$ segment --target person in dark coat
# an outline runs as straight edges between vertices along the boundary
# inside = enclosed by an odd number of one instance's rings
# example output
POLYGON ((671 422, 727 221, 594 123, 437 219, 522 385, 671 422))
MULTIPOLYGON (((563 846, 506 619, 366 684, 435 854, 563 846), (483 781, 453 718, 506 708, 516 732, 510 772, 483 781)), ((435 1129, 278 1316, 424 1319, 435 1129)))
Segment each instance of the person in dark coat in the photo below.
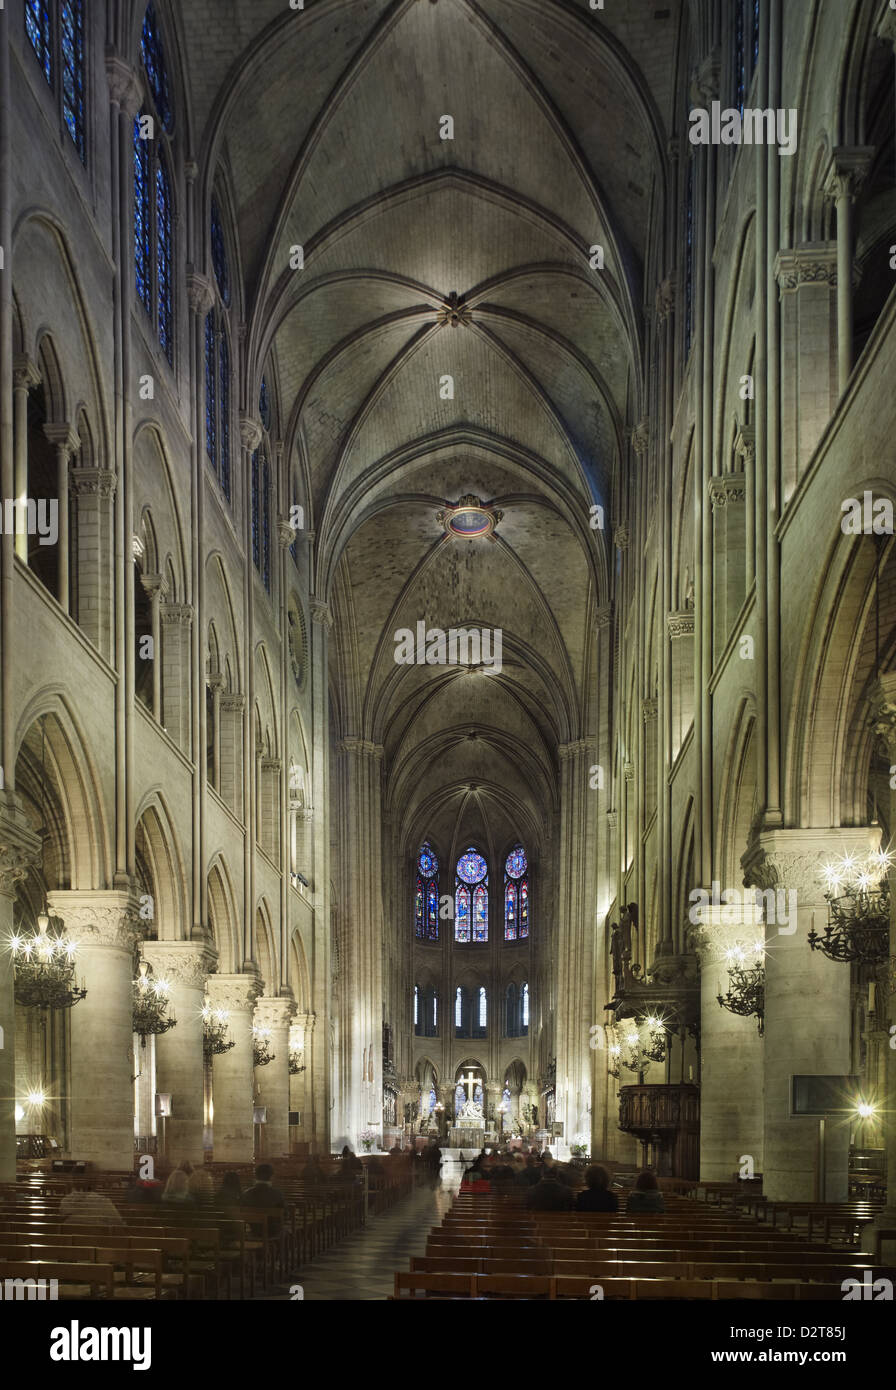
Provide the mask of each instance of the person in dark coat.
MULTIPOLYGON (((286 1205, 283 1192, 273 1186, 274 1169, 269 1163, 256 1166, 255 1173, 256 1182, 242 1194, 240 1203, 241 1207, 269 1208, 282 1210, 286 1205)), ((270 1234, 278 1234, 281 1224, 279 1219, 269 1223, 268 1229, 270 1234)))
POLYGON ((646 1170, 639 1174, 636 1180, 634 1189, 628 1196, 626 1209, 627 1213, 649 1212, 658 1213, 665 1213, 663 1193, 659 1190, 656 1175, 646 1170))
POLYGON ((618 1198, 609 1191, 610 1176, 605 1168, 596 1165, 588 1168, 585 1174, 586 1188, 576 1197, 575 1210, 582 1212, 594 1211, 618 1213, 619 1208, 618 1198))
POLYGON ((534 1210, 572 1210, 574 1202, 573 1193, 565 1184, 561 1183, 555 1170, 547 1169, 541 1180, 532 1190, 526 1206, 534 1210))

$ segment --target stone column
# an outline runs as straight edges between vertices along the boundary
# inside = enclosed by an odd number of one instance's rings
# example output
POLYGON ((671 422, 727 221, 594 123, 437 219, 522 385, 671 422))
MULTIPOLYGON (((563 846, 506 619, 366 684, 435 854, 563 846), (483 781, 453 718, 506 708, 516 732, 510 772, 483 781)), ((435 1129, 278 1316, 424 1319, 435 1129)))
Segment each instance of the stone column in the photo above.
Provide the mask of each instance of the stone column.
POLYGON ((266 1107, 266 1147, 268 1160, 274 1163, 289 1153, 290 1074, 289 1069, 290 1023, 295 1011, 295 1004, 292 998, 282 996, 258 999, 255 1006, 254 1025, 270 1033, 269 1048, 274 1060, 264 1067, 254 1069, 258 1103, 266 1107))
POLYGON ((714 665, 719 661, 744 598, 745 566, 745 475, 739 472, 711 477, 709 490, 712 508, 713 536, 713 645, 714 665))
MULTIPOLYGON (((152 714, 157 722, 162 723, 162 672, 163 656, 161 644, 160 610, 161 600, 167 592, 167 583, 161 575, 153 574, 142 574, 140 578, 140 582, 150 601, 152 650, 152 714)), ((134 633, 138 640, 146 634, 134 633)))
POLYGON ((245 974, 213 975, 208 978, 208 991, 213 1009, 226 1011, 229 1036, 236 1046, 213 1058, 213 1149, 215 1162, 251 1163, 254 1155, 253 1098, 254 1094, 252 1016, 253 1008, 262 986, 256 976, 245 974))
POLYGON ((670 642, 671 697, 672 732, 671 755, 673 762, 677 757, 694 717, 694 650, 695 616, 693 609, 684 609, 667 614, 667 631, 670 642))
POLYGON ((166 1133, 168 1158, 175 1164, 184 1160, 200 1165, 204 1160, 203 1140, 204 1096, 202 1007, 206 978, 214 963, 214 952, 202 942, 180 941, 146 941, 141 948, 156 977, 170 984, 170 1012, 177 1020, 176 1027, 155 1038, 157 1091, 171 1094, 172 1115, 168 1120, 166 1133))
MULTIPOLYGON (((881 1227, 896 1228, 896 1050, 893 1045, 896 1040, 896 864, 891 864, 889 875, 890 910, 888 978, 889 986, 884 1015, 884 1025, 887 1036, 885 1047, 886 1089, 882 1108, 882 1117, 887 1167, 887 1203, 877 1222, 881 1227)), ((871 694, 875 732, 884 742, 891 767, 889 822, 891 836, 896 825, 896 791, 893 787, 893 774, 896 769, 896 673, 886 673, 879 678, 871 694)), ((891 1260, 896 1256, 896 1242, 884 1242, 884 1259, 891 1260)))
POLYGON ((341 745, 346 794, 348 870, 346 876, 347 901, 352 905, 346 937, 345 983, 346 989, 346 1014, 341 1031, 342 1047, 341 1059, 343 1110, 341 1121, 346 1140, 357 1151, 361 1131, 367 1128, 381 1131, 382 1066, 383 952, 382 858, 380 841, 382 813, 382 746, 357 738, 346 738, 341 745))
POLYGON ((162 722, 167 733, 188 756, 190 752, 191 711, 190 706, 190 656, 193 609, 188 605, 163 602, 160 606, 160 616, 164 631, 161 656, 163 665, 162 722))
POLYGON ((87 996, 71 1010, 71 1157, 92 1162, 99 1168, 131 1171, 134 1163, 134 1077, 136 1070, 133 1050, 132 987, 135 944, 140 927, 136 898, 127 891, 70 891, 56 891, 47 895, 51 912, 63 919, 68 939, 77 944, 76 977, 87 988, 87 996))
POLYGON ((786 365, 782 378, 782 473, 783 495, 785 502, 810 459, 836 405, 838 395, 837 330, 837 246, 832 243, 808 243, 778 252, 774 268, 779 291, 781 317, 782 359, 786 365))
POLYGON ((75 559, 75 570, 77 577, 77 622, 107 662, 112 660, 114 572, 114 521, 113 510, 117 479, 112 471, 90 468, 75 468, 70 475, 70 491, 75 499, 77 522, 77 551, 75 559))
POLYGON ((691 938, 700 960, 701 1007, 700 1058, 700 1178, 705 1181, 729 1181, 745 1157, 751 1158, 755 1175, 763 1173, 764 1122, 763 1103, 763 1043, 756 1016, 738 1016, 718 1004, 718 996, 727 993, 729 964, 725 953, 738 943, 748 949, 747 965, 763 962, 763 956, 748 953, 754 941, 765 939, 765 927, 753 902, 692 908, 691 938))
POLYGON ((224 682, 224 676, 219 672, 213 672, 207 676, 207 685, 212 693, 212 770, 211 783, 215 791, 221 794, 221 731, 220 727, 221 711, 221 698, 224 682))
MULTIPOLYGON (((833 854, 866 854, 873 846, 870 829, 841 827, 828 829, 791 829, 760 832, 742 859, 746 883, 762 888, 766 900, 765 921, 766 959, 764 1073, 764 1147, 763 1192, 771 1201, 815 1199, 819 1125, 817 1118, 791 1116, 793 1075, 847 1075, 851 1070, 850 1005, 850 968, 808 948, 807 935, 813 927, 821 933, 828 919, 821 868, 833 854), (775 907, 772 912, 768 890, 774 890, 775 907)), ((849 1128, 835 1120, 826 1125, 824 1201, 845 1201, 847 1196, 849 1128)))
MULTIPOLYGON (((28 453, 27 420, 28 398, 30 390, 40 382, 40 374, 35 364, 26 355, 16 354, 14 361, 13 387, 14 395, 14 463, 15 497, 18 502, 27 497, 28 489, 28 453)), ((28 564, 28 538, 26 530, 17 526, 15 537, 15 553, 22 562, 28 564)))
POLYGON ((246 700, 244 695, 222 694, 219 701, 220 723, 220 732, 217 739, 220 757, 220 782, 218 788, 219 794, 234 813, 240 817, 242 811, 243 729, 246 700))
POLYGON ((63 610, 69 612, 69 460, 80 446, 79 437, 70 425, 65 423, 59 424, 48 423, 43 426, 46 437, 56 447, 57 461, 58 529, 58 599, 63 610))
POLYGON ((0 789, 0 1182, 13 1183, 16 1177, 15 1119, 14 1115, 16 1099, 15 1072, 16 1047, 13 961, 9 941, 13 931, 13 909, 18 884, 25 877, 30 865, 39 861, 41 843, 13 792, 0 789))
POLYGON ((841 148, 833 149, 831 160, 825 175, 824 187, 825 195, 835 203, 837 218, 837 316, 839 390, 841 397, 847 386, 853 363, 853 320, 852 291, 854 244, 853 205, 866 175, 874 152, 870 147, 841 148))
POLYGON ((302 1114, 301 1135, 303 1142, 308 1136, 311 1128, 307 1111, 307 1098, 311 1082, 311 1065, 312 1037, 315 1021, 315 1014, 306 1012, 295 1014, 289 1030, 289 1052, 299 1054, 304 1071, 289 1076, 289 1110, 302 1114))
POLYGON ((592 1126, 591 1057, 590 1041, 594 995, 596 896, 596 824, 599 797, 590 784, 590 769, 597 759, 597 740, 589 738, 559 747, 561 788, 560 803, 560 849, 558 869, 559 893, 557 927, 555 997, 560 1003, 555 1015, 556 1095, 555 1118, 564 1124, 562 1145, 567 1146, 583 1133, 590 1142, 592 1126))
MULTIPOLYGON (((329 817, 318 813, 312 824, 312 874, 315 943, 320 942, 321 950, 314 949, 312 964, 312 1006, 317 1017, 312 1059, 312 1077, 308 1079, 306 1094, 310 1097, 311 1113, 310 1136, 317 1152, 329 1152, 332 1135, 330 1101, 334 1083, 330 1063, 330 1013, 332 954, 330 883, 330 836, 329 817)), ((328 649, 333 620, 328 604, 319 599, 311 599, 311 736, 313 751, 311 805, 321 808, 330 805, 328 649)), ((310 1132, 306 1120, 306 1136, 310 1132)))

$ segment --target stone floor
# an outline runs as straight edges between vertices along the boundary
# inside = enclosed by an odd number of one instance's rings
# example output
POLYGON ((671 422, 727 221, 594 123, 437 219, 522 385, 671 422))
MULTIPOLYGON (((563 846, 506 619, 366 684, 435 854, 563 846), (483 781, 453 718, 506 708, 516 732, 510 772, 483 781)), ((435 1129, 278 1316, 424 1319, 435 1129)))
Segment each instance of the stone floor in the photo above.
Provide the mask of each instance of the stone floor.
MULTIPOLYGON (((297 1274, 293 1283, 301 1284, 305 1301, 383 1301, 393 1292, 395 1271, 408 1271, 410 1257, 425 1254, 426 1243, 431 1227, 440 1223, 459 1187, 460 1168, 455 1172, 449 1172, 437 1188, 419 1187, 381 1216, 371 1218, 364 1228, 352 1234, 318 1256, 297 1274)), ((287 1290, 279 1288, 261 1297, 276 1300, 287 1300, 292 1296, 287 1290)))

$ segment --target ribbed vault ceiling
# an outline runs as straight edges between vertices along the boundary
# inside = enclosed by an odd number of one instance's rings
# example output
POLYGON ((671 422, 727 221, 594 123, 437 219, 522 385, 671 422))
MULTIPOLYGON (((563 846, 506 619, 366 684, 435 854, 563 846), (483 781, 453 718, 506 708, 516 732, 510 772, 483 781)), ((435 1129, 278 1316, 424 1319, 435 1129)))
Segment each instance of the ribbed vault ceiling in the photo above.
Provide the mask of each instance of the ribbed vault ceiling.
POLYGON ((208 33, 205 6, 183 1, 178 22, 187 59, 192 122, 213 169, 224 166, 230 188, 253 360, 275 356, 286 438, 301 461, 309 526, 315 530, 315 588, 334 606, 333 662, 341 731, 385 744, 389 798, 409 839, 430 828, 447 844, 505 820, 537 838, 556 806, 558 745, 593 732, 595 608, 607 600, 608 535, 589 528, 590 507, 599 502, 611 523, 624 433, 640 401, 643 265, 651 221, 663 217, 666 111, 674 67, 678 7, 615 6, 596 14, 581 0, 306 0, 305 11, 288 11, 281 0, 217 0, 215 34, 208 33), (448 667, 396 666, 393 633, 422 619, 430 626, 500 627, 504 635, 503 670, 489 675, 448 667), (471 492, 504 512, 493 539, 461 540, 446 535, 436 513, 471 492), (454 294, 465 309, 463 324, 442 323, 439 312, 454 294), (304 247, 305 270, 289 269, 290 247, 304 247), (603 246, 604 269, 591 269, 587 248, 603 246), (440 139, 440 118, 454 118, 454 140, 440 139), (454 379, 454 399, 440 398, 439 381, 454 379))

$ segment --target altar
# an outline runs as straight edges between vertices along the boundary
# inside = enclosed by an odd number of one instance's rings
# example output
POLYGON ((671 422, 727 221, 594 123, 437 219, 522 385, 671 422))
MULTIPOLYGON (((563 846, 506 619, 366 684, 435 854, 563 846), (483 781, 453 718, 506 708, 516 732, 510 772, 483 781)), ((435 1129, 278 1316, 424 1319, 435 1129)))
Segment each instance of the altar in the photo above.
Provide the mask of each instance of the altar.
POLYGON ((486 1131, 483 1090, 479 1073, 471 1068, 466 1075, 458 1080, 455 1090, 455 1120, 449 1131, 449 1144, 451 1149, 467 1151, 474 1158, 484 1146, 486 1131))
POLYGON ((452 1126, 449 1131, 449 1142, 450 1148, 465 1151, 473 1158, 480 1152, 484 1145, 485 1135, 485 1126, 484 1121, 477 1127, 468 1121, 464 1120, 458 1125, 452 1126))

